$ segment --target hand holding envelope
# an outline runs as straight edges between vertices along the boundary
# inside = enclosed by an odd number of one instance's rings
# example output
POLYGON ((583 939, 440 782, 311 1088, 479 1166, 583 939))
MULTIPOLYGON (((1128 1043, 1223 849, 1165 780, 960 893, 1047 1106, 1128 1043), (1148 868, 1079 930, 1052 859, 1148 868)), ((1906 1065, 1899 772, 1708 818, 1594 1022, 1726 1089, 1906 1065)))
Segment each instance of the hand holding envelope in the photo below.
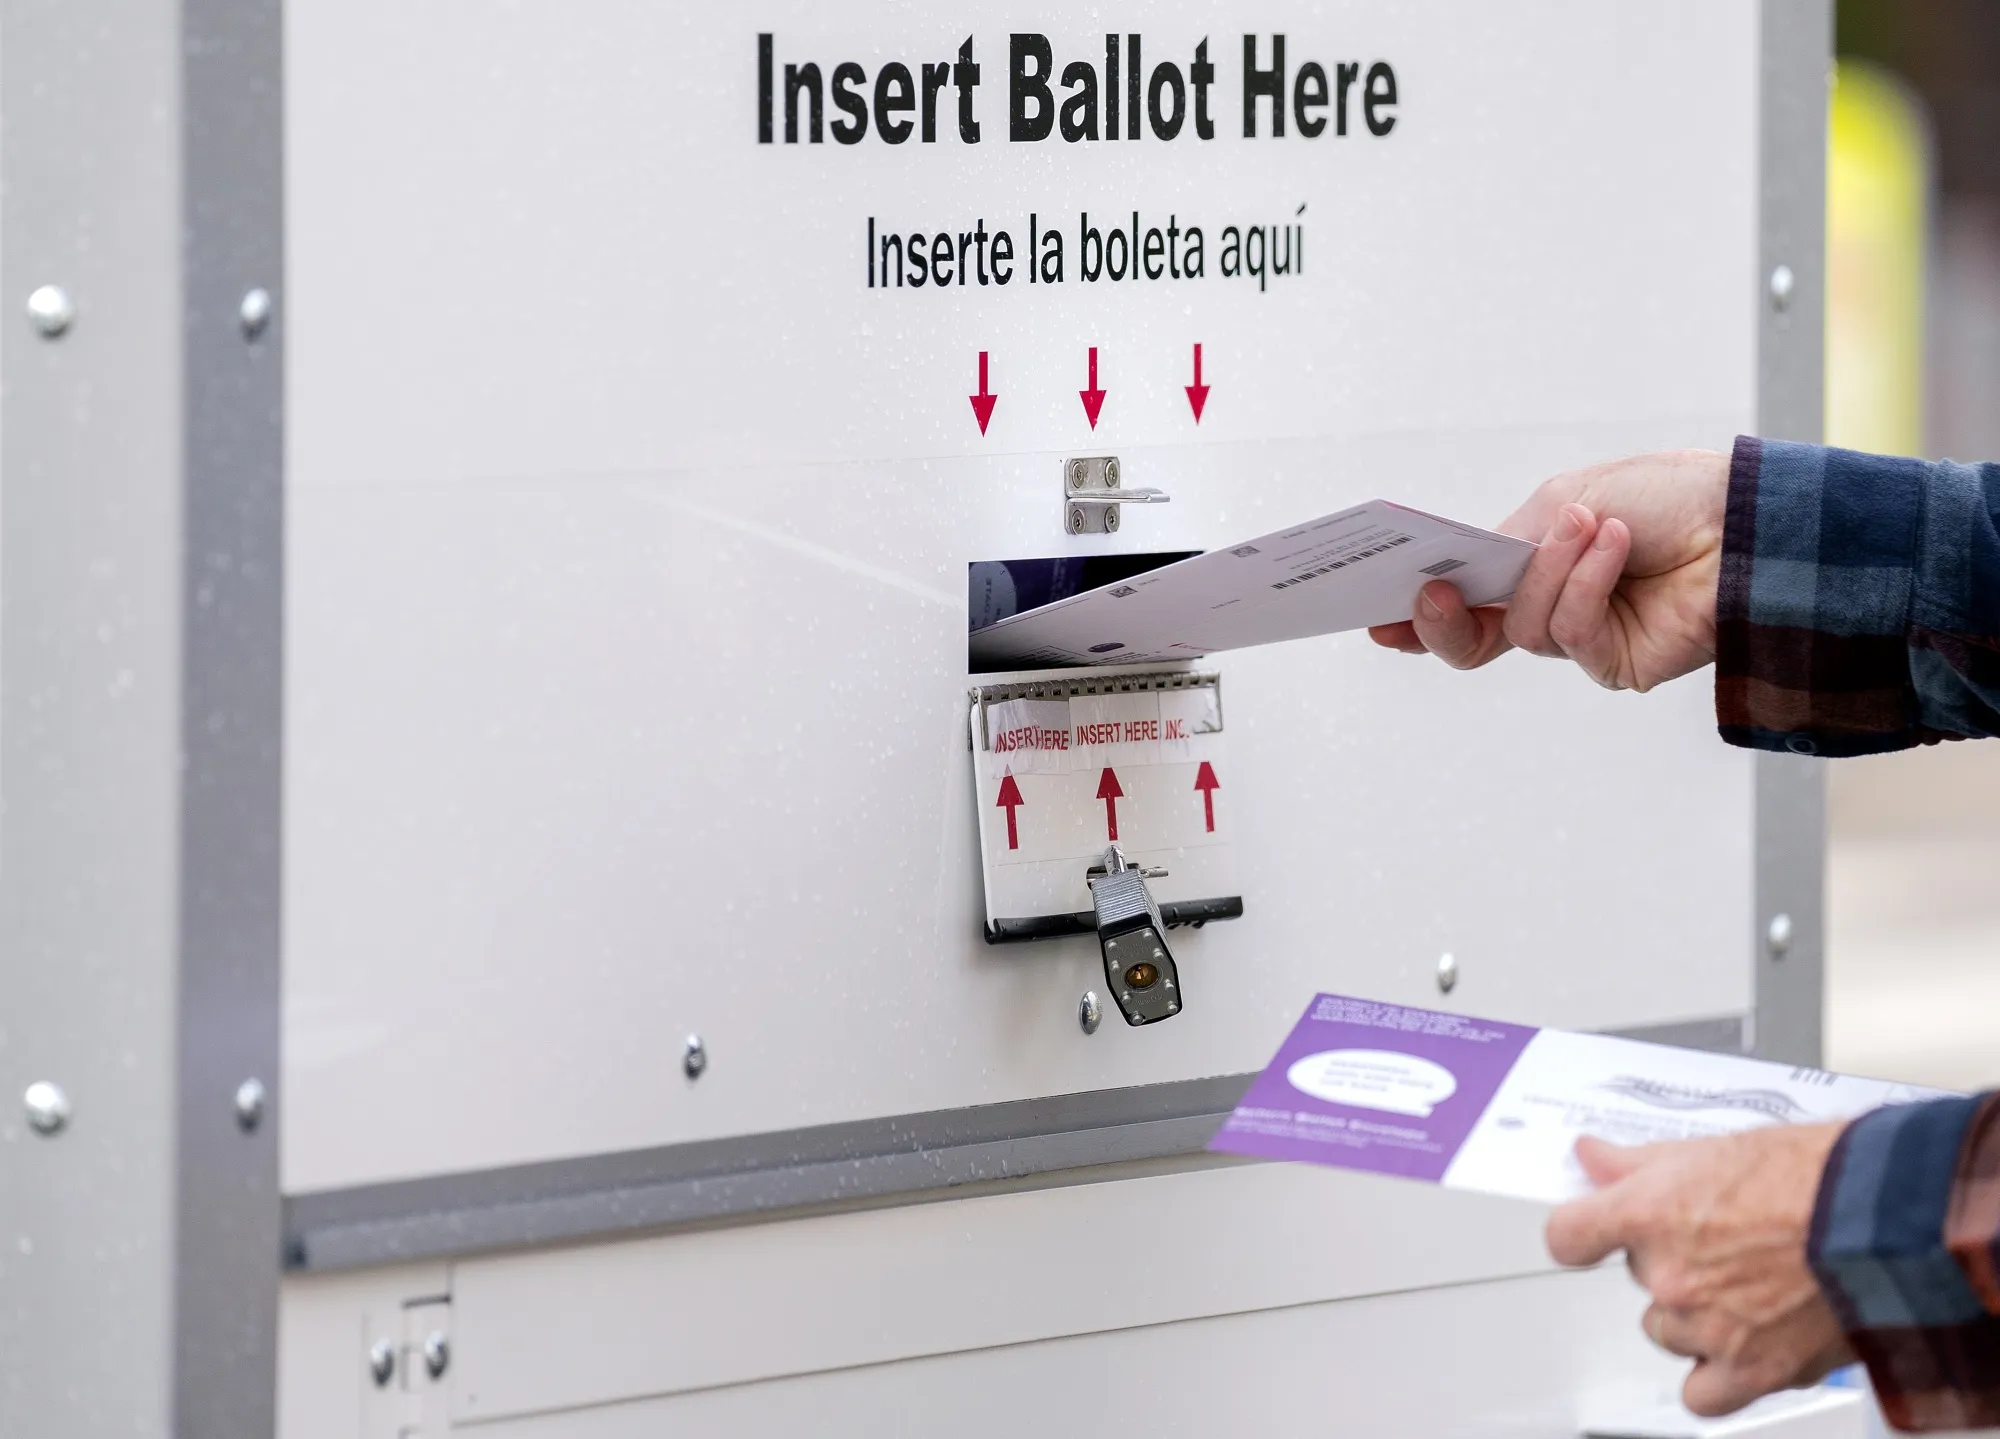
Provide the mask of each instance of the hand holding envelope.
POLYGON ((1642 1323, 1653 1343, 1697 1362, 1683 1389, 1686 1406, 1700 1415, 1725 1414, 1776 1388, 1814 1380, 1849 1358, 1842 1332, 1807 1265, 1806 1241, 1820 1169, 1847 1119, 1883 1106, 1921 1102, 1938 1092, 1732 1054, 1674 1048, 1611 1035, 1540 1029, 1347 996, 1319 994, 1210 1145, 1221 1152, 1316 1163, 1555 1204, 1545 1234, 1557 1263, 1592 1266, 1621 1251, 1654 1300, 1642 1323))
POLYGON ((1457 669, 1476 668, 1515 647, 1545 657, 1572 659, 1604 687, 1644 691, 1712 662, 1729 458, 1713 451, 1676 451, 1625 459, 1555 476, 1499 526, 1500 533, 1541 542, 1508 605, 1469 607, 1458 590, 1442 578, 1423 586, 1412 620, 1371 628, 1376 643, 1408 653, 1436 655, 1457 669))
POLYGON ((1843 1124, 1792 1125, 1702 1140, 1621 1148, 1588 1137, 1577 1142, 1577 1156, 1598 1190, 1556 1209, 1545 1230, 1552 1258, 1569 1265, 1594 1265, 1623 1249, 1635 1279, 1654 1296, 1642 1326, 1657 1346, 1697 1362, 1684 1384, 1683 1401, 1697 1415, 1725 1415, 1776 1389, 1810 1384, 1853 1359, 1843 1334, 1804 1258, 1819 1174, 1843 1124))

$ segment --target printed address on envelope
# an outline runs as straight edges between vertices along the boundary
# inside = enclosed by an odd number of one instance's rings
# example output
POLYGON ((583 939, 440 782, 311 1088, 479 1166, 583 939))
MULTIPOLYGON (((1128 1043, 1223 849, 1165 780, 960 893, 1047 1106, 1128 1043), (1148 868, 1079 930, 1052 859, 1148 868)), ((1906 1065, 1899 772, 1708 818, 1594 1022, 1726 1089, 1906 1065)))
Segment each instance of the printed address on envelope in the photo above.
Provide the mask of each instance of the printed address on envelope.
POLYGON ((1573 1157, 1574 1142, 1586 1133, 1624 1145, 1723 1134, 1766 1125, 1850 1118, 1879 1106, 1936 1097, 1937 1091, 1726 1054, 1684 1049, 1604 1035, 1527 1027, 1331 994, 1320 994, 1209 1146, 1212 1150, 1390 1174, 1461 1189, 1554 1203, 1583 1194, 1591 1186, 1573 1157))

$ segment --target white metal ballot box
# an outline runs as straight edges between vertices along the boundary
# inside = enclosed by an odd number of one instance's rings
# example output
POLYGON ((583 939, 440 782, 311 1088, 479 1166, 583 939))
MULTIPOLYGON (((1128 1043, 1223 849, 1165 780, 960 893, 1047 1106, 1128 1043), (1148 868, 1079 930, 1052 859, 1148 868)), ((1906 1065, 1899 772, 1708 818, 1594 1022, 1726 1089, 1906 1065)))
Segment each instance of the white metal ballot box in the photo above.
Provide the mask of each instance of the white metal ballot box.
POLYGON ((1464 675, 1305 625, 1279 642, 992 654, 971 639, 986 622, 1379 500, 1490 526, 1550 473, 1629 451, 1819 433, 1827 8, 1823 0, 1142 3, 1102 6, 346 0, 8 0, 0 59, 0 367, 0 1094, 62 1098, 0 1119, 0 1434, 613 1439, 660 1434, 1573 1434, 1672 1397, 1680 1366, 1647 1346, 1623 1271, 1557 1272, 1533 1205, 1204 1153, 1209 1137, 1316 990, 1816 1062, 1819 1038, 1821 797, 1812 762, 1725 748, 1701 677, 1634 699, 1522 656, 1464 675))

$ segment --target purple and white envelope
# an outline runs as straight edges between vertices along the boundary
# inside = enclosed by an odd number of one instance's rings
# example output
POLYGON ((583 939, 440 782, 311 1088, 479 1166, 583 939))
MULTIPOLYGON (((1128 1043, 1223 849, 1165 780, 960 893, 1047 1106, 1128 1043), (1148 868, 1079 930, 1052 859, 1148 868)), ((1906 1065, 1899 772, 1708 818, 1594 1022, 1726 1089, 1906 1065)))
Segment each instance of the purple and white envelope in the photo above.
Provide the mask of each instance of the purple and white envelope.
POLYGON ((1572 1153, 1577 1138, 1589 1134, 1624 1145, 1723 1134, 1772 1124, 1849 1118, 1884 1105, 1936 1097, 1944 1092, 1727 1054, 1683 1049, 1607 1035, 1534 1028, 1321 993, 1209 1146, 1212 1150, 1390 1174, 1475 1191, 1558 1204, 1591 1188, 1572 1153))

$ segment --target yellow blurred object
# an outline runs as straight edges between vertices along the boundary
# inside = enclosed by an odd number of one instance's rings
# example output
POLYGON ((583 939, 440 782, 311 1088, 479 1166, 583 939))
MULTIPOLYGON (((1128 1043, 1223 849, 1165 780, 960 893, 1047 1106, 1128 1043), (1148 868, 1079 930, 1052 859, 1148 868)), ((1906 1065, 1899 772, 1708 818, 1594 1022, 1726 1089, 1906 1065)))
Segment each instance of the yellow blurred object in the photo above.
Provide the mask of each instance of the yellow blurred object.
POLYGON ((1924 270, 1928 245, 1931 178, 1930 136, 1922 103, 1891 73, 1863 62, 1840 60, 1832 93, 1828 187, 1828 272, 1826 350, 1826 435, 1829 443, 1876 453, 1923 454, 1923 356, 1924 270))

